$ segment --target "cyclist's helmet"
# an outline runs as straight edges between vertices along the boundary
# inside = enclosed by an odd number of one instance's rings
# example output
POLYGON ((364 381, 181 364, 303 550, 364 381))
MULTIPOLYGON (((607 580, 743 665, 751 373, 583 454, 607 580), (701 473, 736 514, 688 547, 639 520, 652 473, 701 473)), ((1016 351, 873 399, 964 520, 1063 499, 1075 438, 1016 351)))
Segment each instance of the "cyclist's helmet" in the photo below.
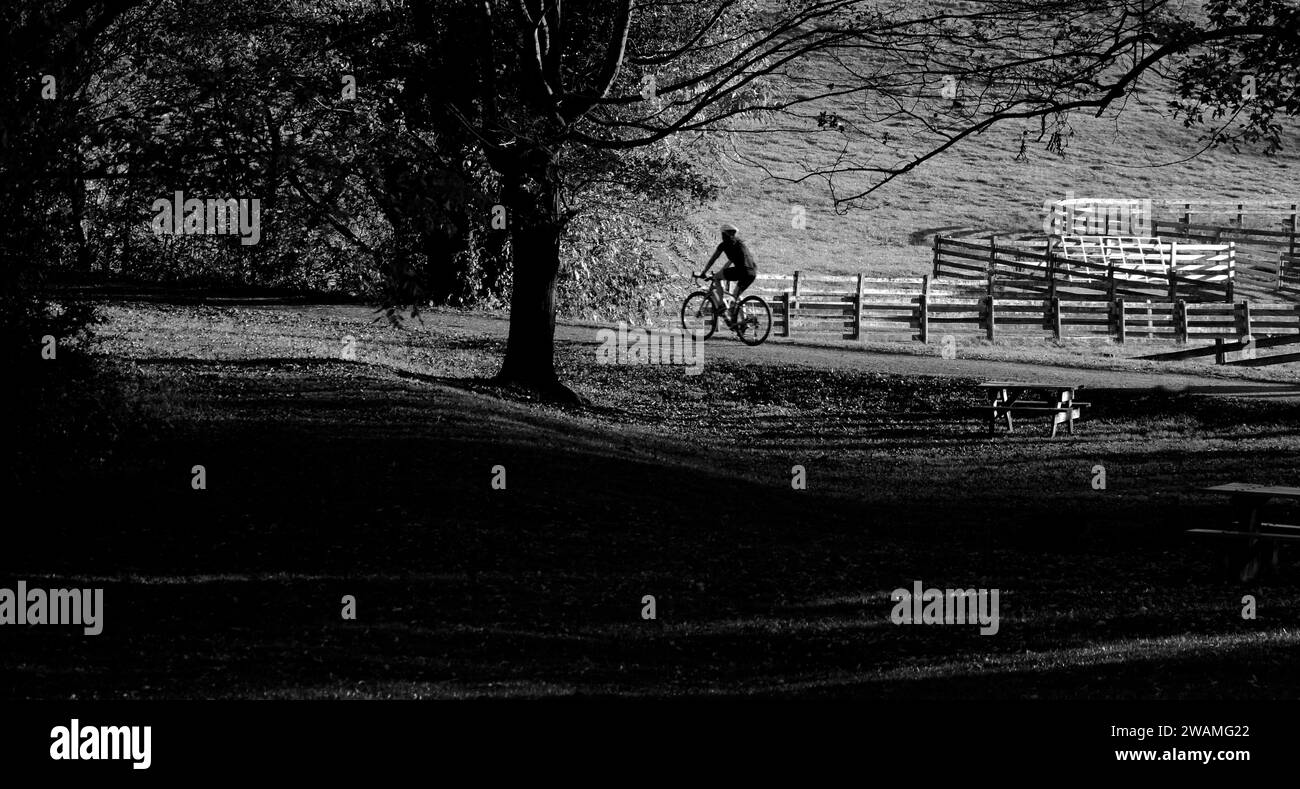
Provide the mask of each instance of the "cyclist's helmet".
POLYGON ((738 231, 738 229, 735 225, 728 223, 723 223, 720 228, 722 233, 734 233, 738 231))

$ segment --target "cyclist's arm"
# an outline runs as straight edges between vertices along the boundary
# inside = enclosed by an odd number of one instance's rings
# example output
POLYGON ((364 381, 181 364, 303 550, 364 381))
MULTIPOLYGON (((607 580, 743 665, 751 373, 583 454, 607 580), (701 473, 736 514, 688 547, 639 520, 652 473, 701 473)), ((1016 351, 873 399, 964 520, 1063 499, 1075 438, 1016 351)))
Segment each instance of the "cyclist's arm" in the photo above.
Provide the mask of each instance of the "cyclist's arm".
POLYGON ((710 259, 709 259, 701 273, 702 276, 705 275, 714 263, 723 252, 722 246, 720 244, 710 259))

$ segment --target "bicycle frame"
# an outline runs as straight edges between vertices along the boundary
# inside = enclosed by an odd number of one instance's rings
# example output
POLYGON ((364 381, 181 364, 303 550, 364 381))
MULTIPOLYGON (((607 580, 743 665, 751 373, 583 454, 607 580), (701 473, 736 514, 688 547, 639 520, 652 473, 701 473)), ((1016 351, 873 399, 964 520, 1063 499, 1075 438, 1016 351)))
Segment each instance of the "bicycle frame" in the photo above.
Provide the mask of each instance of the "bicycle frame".
POLYGON ((725 280, 719 277, 713 276, 709 276, 710 283, 709 290, 710 295, 717 293, 724 308, 728 307, 728 300, 734 305, 737 301, 737 297, 730 292, 729 283, 725 280))

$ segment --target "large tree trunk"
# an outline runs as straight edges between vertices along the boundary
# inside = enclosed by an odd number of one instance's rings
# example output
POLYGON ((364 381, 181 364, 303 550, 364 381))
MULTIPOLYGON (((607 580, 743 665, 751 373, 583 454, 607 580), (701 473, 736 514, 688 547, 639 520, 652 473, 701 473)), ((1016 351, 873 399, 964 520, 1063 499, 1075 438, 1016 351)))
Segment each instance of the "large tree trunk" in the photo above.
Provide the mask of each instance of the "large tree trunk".
POLYGON ((549 399, 573 402, 581 399, 559 381, 554 364, 555 288, 560 262, 560 243, 563 227, 557 186, 549 164, 530 172, 516 171, 505 175, 503 197, 511 233, 513 276, 509 333, 505 358, 497 379, 501 383, 522 385, 538 390, 549 399))
MULTIPOLYGON (((83 221, 86 215, 85 179, 72 175, 66 182, 66 192, 71 206, 70 219, 70 228, 74 238, 77 257, 77 271, 83 275, 90 275, 92 271, 92 251, 83 226, 83 221)), ((77 166, 81 166, 80 159, 77 166)))

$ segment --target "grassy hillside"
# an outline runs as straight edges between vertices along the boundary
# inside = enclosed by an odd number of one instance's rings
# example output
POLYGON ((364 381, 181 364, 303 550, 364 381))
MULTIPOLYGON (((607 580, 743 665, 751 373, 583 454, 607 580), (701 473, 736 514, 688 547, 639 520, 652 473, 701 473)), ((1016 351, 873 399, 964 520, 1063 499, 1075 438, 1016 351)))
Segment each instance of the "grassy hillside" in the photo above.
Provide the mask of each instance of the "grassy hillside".
MULTIPOLYGON (((734 155, 719 168, 724 187, 719 200, 697 216, 694 255, 682 268, 708 258, 721 220, 736 223, 758 257, 762 270, 775 273, 799 270, 831 274, 918 275, 929 271, 929 244, 934 233, 984 229, 1010 233, 1032 232, 1041 227, 1044 201, 1064 198, 1068 190, 1077 197, 1148 198, 1155 200, 1295 200, 1300 197, 1300 123, 1288 122, 1284 152, 1270 159, 1254 151, 1214 150, 1189 159, 1201 146, 1199 129, 1188 129, 1166 115, 1167 94, 1150 86, 1120 111, 1098 118, 1079 114, 1070 120, 1074 133, 1064 157, 1046 151, 1037 121, 1008 123, 990 130, 874 193, 845 215, 836 215, 826 182, 815 178, 796 183, 780 180, 804 175, 806 163, 825 163, 847 143, 860 158, 873 151, 865 135, 880 133, 869 126, 846 133, 791 119, 751 126, 734 135, 734 155), (1031 131, 1027 162, 1015 161, 1024 129, 1031 131), (792 207, 806 209, 806 229, 792 228, 792 207)), ((808 92, 846 81, 842 67, 825 58, 808 64, 785 87, 797 93, 806 84, 808 92)), ((876 113, 849 96, 812 105, 807 111, 836 113, 851 123, 876 113)), ((836 182, 836 191, 856 192, 863 182, 836 182)))

